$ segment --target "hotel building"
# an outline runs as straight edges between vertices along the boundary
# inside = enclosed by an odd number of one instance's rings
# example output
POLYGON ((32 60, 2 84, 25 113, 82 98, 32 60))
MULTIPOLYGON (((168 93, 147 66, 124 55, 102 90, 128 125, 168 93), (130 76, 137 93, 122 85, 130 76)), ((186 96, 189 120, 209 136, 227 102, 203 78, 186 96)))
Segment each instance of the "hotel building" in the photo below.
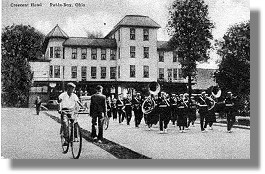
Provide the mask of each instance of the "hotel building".
POLYGON ((114 95, 132 93, 139 91, 145 93, 149 83, 155 81, 160 83, 162 90, 175 93, 186 92, 187 88, 187 79, 182 78, 181 71, 181 66, 179 62, 179 58, 176 51, 169 49, 167 41, 157 41, 157 31, 161 26, 147 16, 133 15, 127 15, 103 38, 98 38, 92 39, 84 37, 69 37, 57 24, 46 36, 43 44, 44 52, 44 56, 41 60, 30 62, 34 74, 33 81, 32 93, 42 93, 48 99, 53 99, 57 98, 59 93, 63 91, 67 82, 74 82, 77 86, 76 91, 78 95, 82 95, 86 90, 89 96, 94 93, 96 85, 101 84, 104 88, 104 93, 108 95, 114 95))

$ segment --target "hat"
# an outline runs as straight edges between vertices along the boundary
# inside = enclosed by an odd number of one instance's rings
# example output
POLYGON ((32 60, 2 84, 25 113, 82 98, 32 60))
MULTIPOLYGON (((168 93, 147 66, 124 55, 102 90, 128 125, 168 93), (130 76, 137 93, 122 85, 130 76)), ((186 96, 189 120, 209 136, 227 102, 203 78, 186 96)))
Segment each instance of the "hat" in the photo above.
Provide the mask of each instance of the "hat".
POLYGON ((67 86, 70 86, 74 88, 77 86, 75 84, 70 82, 70 83, 67 84, 67 86))
POLYGON ((232 94, 232 92, 230 91, 228 91, 227 94, 232 94))
POLYGON ((206 94, 206 92, 204 91, 200 94, 206 94))

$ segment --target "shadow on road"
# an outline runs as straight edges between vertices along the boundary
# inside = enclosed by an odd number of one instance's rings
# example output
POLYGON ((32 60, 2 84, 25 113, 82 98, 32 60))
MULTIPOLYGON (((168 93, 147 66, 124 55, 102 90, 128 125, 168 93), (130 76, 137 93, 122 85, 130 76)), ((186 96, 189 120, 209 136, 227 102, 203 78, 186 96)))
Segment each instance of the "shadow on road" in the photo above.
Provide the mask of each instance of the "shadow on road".
MULTIPOLYGON (((104 138, 103 141, 103 143, 99 143, 95 141, 91 138, 91 132, 85 129, 81 128, 82 133, 82 137, 87 141, 94 144, 99 147, 108 152, 114 156, 119 159, 152 159, 144 155, 138 153, 121 145, 104 138)), ((58 123, 61 123, 61 119, 47 112, 44 113, 58 123)))

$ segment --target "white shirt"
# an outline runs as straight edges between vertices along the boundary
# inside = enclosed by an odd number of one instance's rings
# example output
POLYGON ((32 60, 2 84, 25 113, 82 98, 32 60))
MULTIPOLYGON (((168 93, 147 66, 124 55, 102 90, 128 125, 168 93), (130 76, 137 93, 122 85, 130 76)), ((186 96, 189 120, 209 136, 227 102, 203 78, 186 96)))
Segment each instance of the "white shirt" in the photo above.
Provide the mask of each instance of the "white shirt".
POLYGON ((59 95, 59 100, 61 100, 61 109, 63 108, 74 109, 77 101, 79 101, 79 100, 76 94, 72 93, 70 97, 69 96, 67 93, 68 92, 63 92, 63 93, 59 95))

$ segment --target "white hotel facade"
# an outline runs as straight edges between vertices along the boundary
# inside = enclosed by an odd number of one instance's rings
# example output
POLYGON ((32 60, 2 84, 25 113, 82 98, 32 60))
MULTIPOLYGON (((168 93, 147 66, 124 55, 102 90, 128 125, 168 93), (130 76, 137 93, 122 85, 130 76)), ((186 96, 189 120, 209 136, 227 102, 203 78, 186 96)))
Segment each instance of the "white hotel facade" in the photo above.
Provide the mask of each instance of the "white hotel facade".
POLYGON ((43 45, 44 49, 44 56, 41 60, 30 62, 33 73, 34 71, 32 92, 42 92, 50 99, 56 98, 60 92, 62 92, 66 83, 73 82, 77 85, 77 93, 82 96, 82 92, 87 91, 89 95, 94 93, 95 86, 99 84, 104 87, 104 92, 109 95, 139 91, 146 92, 146 88, 149 83, 155 81, 159 82, 163 90, 176 93, 181 92, 186 92, 187 79, 181 78, 181 66, 178 59, 177 52, 169 49, 166 41, 157 41, 157 31, 161 26, 147 16, 133 15, 127 15, 103 38, 90 39, 85 37, 70 37, 57 25, 47 34, 43 45))

